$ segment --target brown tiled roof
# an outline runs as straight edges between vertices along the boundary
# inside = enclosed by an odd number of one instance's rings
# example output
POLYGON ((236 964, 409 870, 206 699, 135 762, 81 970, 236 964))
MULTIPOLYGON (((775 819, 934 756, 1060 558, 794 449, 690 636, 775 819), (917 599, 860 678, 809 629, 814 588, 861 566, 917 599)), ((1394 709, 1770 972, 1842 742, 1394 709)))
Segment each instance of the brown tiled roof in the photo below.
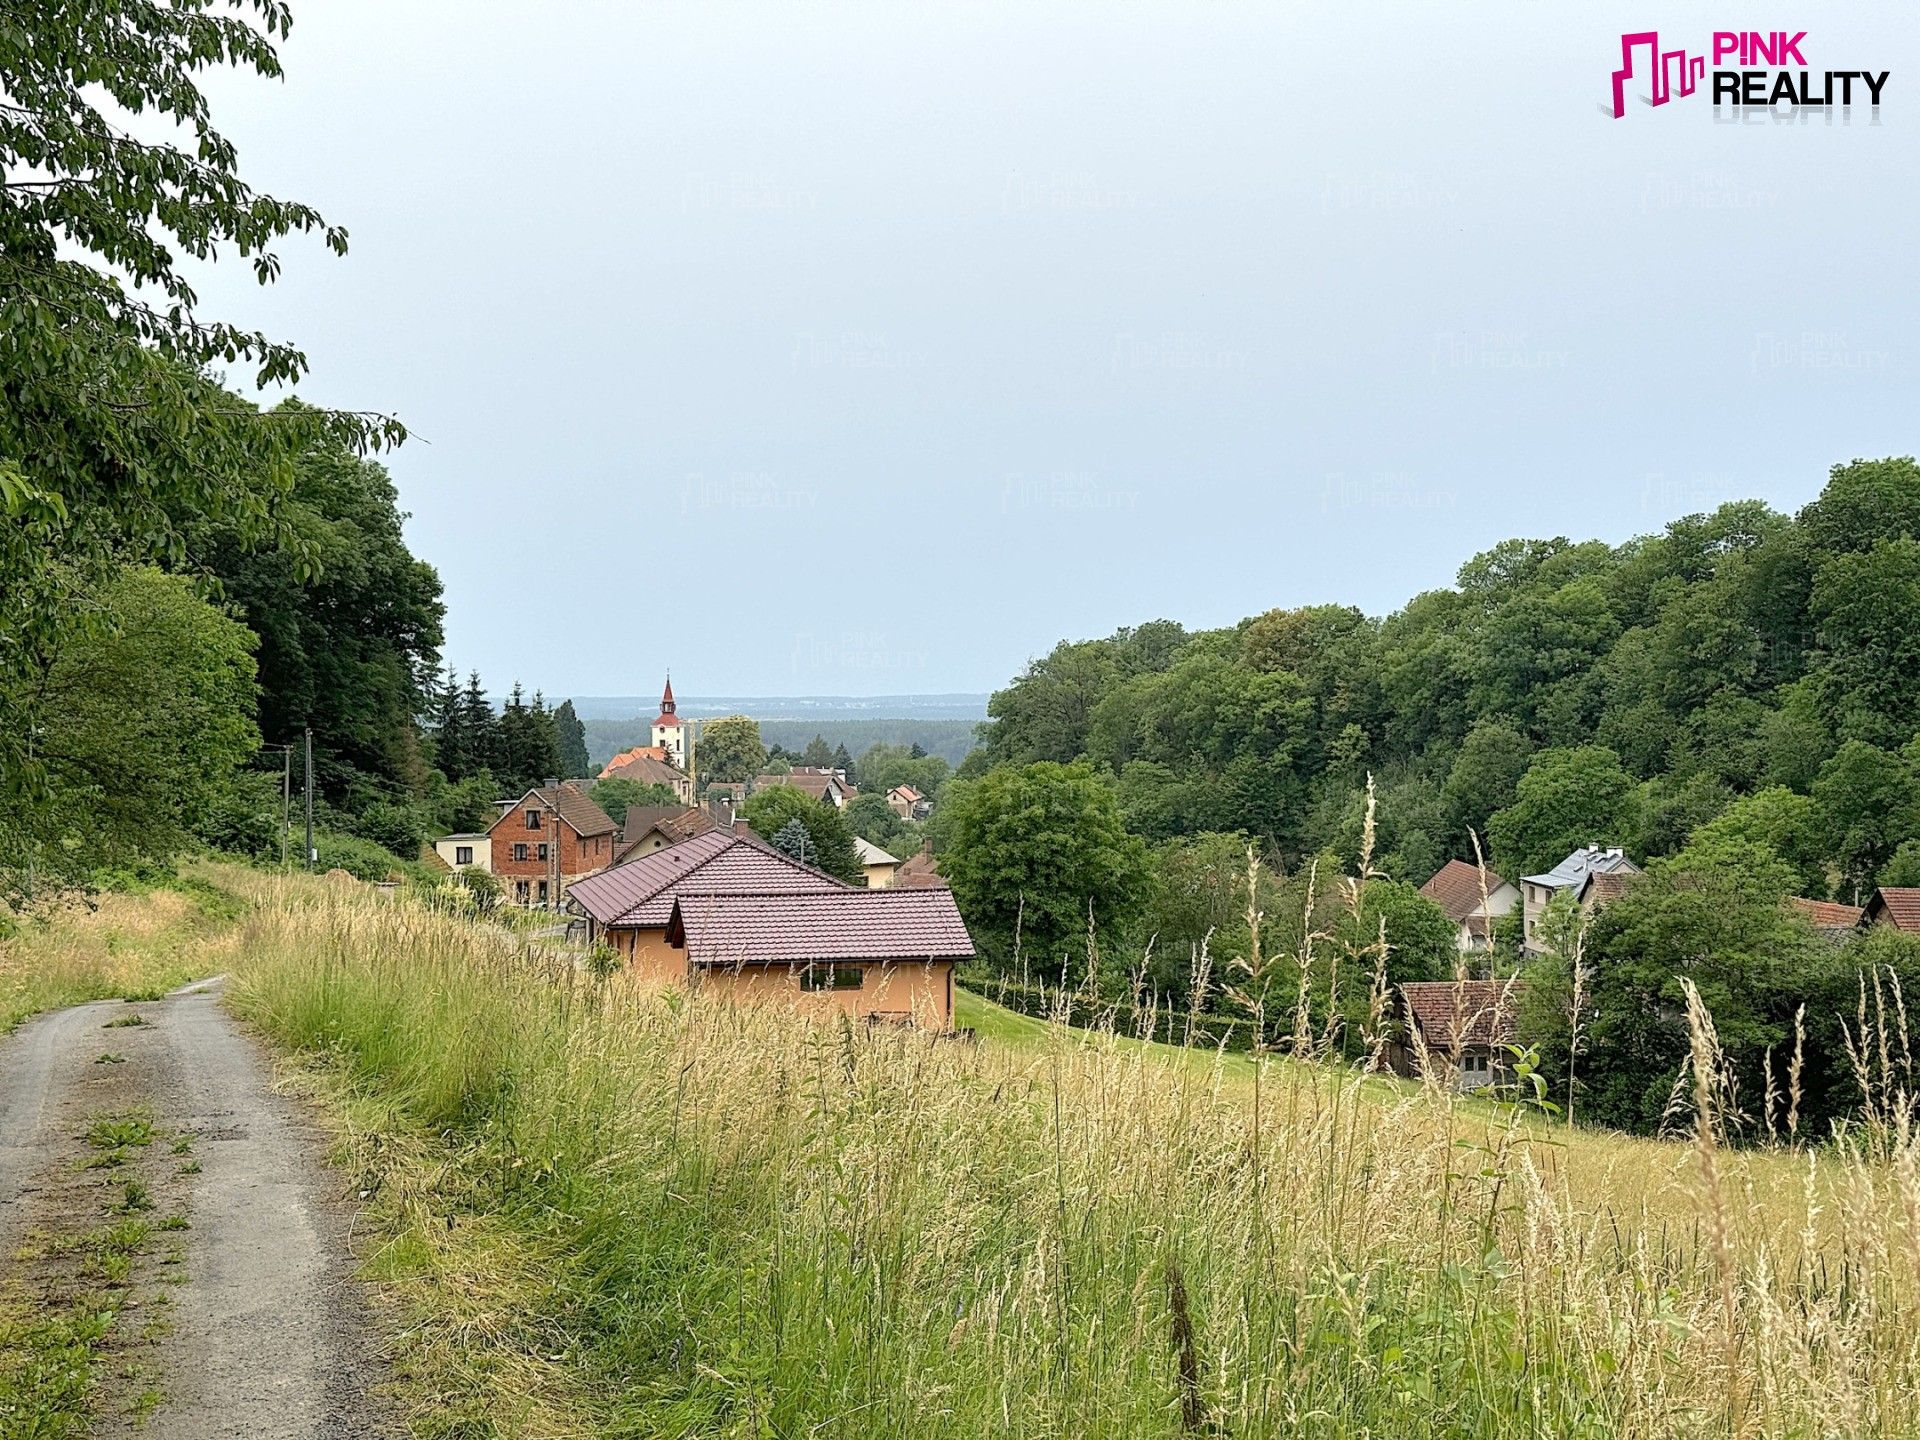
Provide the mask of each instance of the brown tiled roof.
POLYGON ((667 924, 676 894, 692 879, 704 893, 765 893, 850 890, 841 882, 788 857, 758 838, 716 829, 700 836, 630 860, 570 885, 567 894, 580 910, 602 925, 653 927, 667 924))
MULTIPOLYGON (((613 821, 589 797, 585 791, 571 782, 563 782, 553 788, 536 787, 527 794, 536 798, 538 803, 557 812, 558 817, 581 835, 588 837, 613 832, 616 828, 613 821)), ((520 800, 506 807, 500 817, 489 828, 489 833, 527 797, 523 795, 520 800)))
POLYGON ((1595 905, 1606 904, 1624 894, 1638 874, 1621 871, 1611 872, 1597 872, 1590 874, 1579 895, 1583 901, 1590 896, 1595 905))
POLYGON ((755 788, 759 789, 782 785, 790 785, 801 790, 816 799, 825 799, 831 787, 837 783, 832 775, 796 771, 785 775, 770 774, 759 776, 755 782, 755 788))
POLYGON ((643 753, 618 758, 603 769, 600 779, 620 778, 633 780, 642 784, 661 784, 672 787, 685 778, 682 771, 648 754, 643 753))
POLYGON ((975 950, 949 891, 847 890, 799 894, 712 894, 684 892, 678 897, 666 932, 669 943, 686 948, 690 964, 713 966, 878 960, 905 963, 972 958, 975 950))
POLYGON ((923 841, 921 849, 900 864, 891 881, 891 888, 907 889, 922 888, 947 888, 947 883, 939 874, 930 841, 923 841))
POLYGON ((1864 917, 1869 923, 1889 923, 1903 931, 1920 933, 1920 887, 1880 887, 1865 908, 1864 917))
MULTIPOLYGON (((1457 923, 1464 920, 1482 904, 1482 871, 1474 865, 1462 860, 1454 859, 1449 861, 1420 888, 1420 893, 1440 905, 1450 919, 1457 923)), ((1489 869, 1484 872, 1485 894, 1489 897, 1508 883, 1499 875, 1489 869)))
POLYGON ((889 796, 898 796, 910 802, 917 802, 925 797, 916 788, 908 784, 900 784, 888 792, 889 796))
POLYGON ((625 859, 632 850, 654 830, 658 829, 670 845, 703 835, 718 828, 714 820, 703 811, 695 807, 679 805, 630 806, 622 827, 623 845, 616 855, 616 864, 625 859))
POLYGON ((1410 1023, 1418 1027, 1429 1051, 1448 1052, 1454 1047, 1456 1018, 1462 1023, 1461 1045, 1504 1045, 1515 1041, 1517 1012, 1525 989, 1524 982, 1509 980, 1406 982, 1399 986, 1410 1023))
POLYGON ((616 767, 634 758, 646 757, 663 762, 668 761, 668 753, 664 746, 633 746, 614 755, 603 765, 603 778, 616 767))
POLYGON ((1788 902, 1809 919, 1817 930, 1836 936, 1852 931, 1859 924, 1864 913, 1864 908, 1840 903, 1794 897, 1788 902))

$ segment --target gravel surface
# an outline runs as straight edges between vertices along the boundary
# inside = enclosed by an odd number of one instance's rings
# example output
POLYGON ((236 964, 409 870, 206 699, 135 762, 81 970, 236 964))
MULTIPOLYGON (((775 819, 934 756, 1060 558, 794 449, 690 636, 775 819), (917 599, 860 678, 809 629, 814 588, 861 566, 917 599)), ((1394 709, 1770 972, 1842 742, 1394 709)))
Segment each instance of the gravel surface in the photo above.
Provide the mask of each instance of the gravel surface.
MULTIPOLYGON (((325 1137, 301 1105, 273 1092, 266 1054, 219 1008, 215 980, 149 1003, 104 1002, 40 1017, 0 1042, 0 1254, 30 1235, 70 1229, 80 1185, 105 1183, 79 1170, 90 1116, 143 1109, 163 1136, 190 1135, 195 1174, 170 1163, 157 1187, 158 1214, 183 1213, 184 1282, 172 1287, 166 1331, 141 1351, 145 1374, 163 1398, 139 1432, 174 1440, 305 1440, 398 1435, 373 1390, 385 1379, 347 1240, 352 1216, 343 1178, 324 1165, 325 1137), (143 1025, 107 1028, 107 1021, 137 1011, 143 1025)), ((119 1396, 103 1392, 97 1411, 111 1427, 119 1396)), ((145 1160, 149 1172, 170 1155, 158 1140, 145 1160)))

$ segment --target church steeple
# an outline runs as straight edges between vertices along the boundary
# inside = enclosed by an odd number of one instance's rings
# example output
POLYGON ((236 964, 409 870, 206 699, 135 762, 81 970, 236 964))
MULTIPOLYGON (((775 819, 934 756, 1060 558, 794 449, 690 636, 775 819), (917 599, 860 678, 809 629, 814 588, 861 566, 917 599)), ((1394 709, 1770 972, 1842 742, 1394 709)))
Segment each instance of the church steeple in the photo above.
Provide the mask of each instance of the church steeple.
POLYGON ((674 714, 676 708, 671 683, 670 671, 668 672, 661 702, 661 714, 670 715, 674 714))

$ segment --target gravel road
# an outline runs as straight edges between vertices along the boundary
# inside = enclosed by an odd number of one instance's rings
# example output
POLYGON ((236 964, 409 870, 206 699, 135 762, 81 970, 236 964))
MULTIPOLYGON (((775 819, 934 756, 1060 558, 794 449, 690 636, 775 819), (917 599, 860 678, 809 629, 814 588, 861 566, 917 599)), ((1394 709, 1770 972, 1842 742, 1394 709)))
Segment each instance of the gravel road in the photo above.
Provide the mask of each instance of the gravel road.
MULTIPOLYGON (((384 1378, 347 1241, 352 1214, 342 1177, 324 1166, 325 1138, 299 1104, 274 1093, 265 1054, 219 1007, 215 980, 150 1003, 103 1002, 39 1017, 0 1042, 0 1255, 34 1234, 60 1233, 87 1202, 83 1186, 108 1184, 81 1168, 91 1116, 137 1111, 150 1115, 161 1137, 190 1136, 191 1163, 171 1164, 170 1146, 156 1143, 140 1153, 160 1202, 154 1213, 184 1215, 182 1266, 169 1272, 168 1323, 157 1339, 142 1342, 146 1378, 161 1399, 140 1432, 176 1440, 329 1440, 398 1434, 373 1392, 384 1378), (109 1027, 109 1021, 135 1012, 144 1024, 109 1027)), ((112 1395, 101 1396, 102 1433, 113 1432, 112 1395)))

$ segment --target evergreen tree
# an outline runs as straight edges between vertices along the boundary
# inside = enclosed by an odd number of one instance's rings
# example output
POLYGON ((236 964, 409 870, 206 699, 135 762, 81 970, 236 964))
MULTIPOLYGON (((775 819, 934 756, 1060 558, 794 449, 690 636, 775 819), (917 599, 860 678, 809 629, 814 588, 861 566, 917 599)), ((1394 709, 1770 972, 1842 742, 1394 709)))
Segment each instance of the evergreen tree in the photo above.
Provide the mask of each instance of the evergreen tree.
POLYGON ((486 695, 477 671, 470 671, 466 687, 461 697, 462 723, 473 773, 489 772, 504 786, 506 778, 506 758, 503 732, 500 719, 486 695))
POLYGON ((473 752, 473 738, 468 726, 464 696, 455 670, 449 665, 442 683, 435 688, 431 717, 435 728, 435 759, 438 767, 447 779, 456 783, 469 777, 478 769, 473 752))
POLYGON ((796 816, 786 821, 771 838, 769 843, 784 854, 803 864, 813 866, 818 864, 818 853, 809 830, 803 820, 796 816))
POLYGON ((846 774, 850 782, 853 781, 855 768, 853 759, 845 744, 841 743, 834 752, 831 762, 833 767, 842 771, 846 774))
POLYGON ((559 774, 564 778, 577 778, 587 776, 592 768, 588 753, 584 725, 576 713, 572 700, 568 699, 562 703, 554 713, 553 720, 560 762, 559 774))
POLYGON ((819 769, 830 768, 835 756, 822 735, 816 734, 808 743, 799 762, 802 766, 819 769))

